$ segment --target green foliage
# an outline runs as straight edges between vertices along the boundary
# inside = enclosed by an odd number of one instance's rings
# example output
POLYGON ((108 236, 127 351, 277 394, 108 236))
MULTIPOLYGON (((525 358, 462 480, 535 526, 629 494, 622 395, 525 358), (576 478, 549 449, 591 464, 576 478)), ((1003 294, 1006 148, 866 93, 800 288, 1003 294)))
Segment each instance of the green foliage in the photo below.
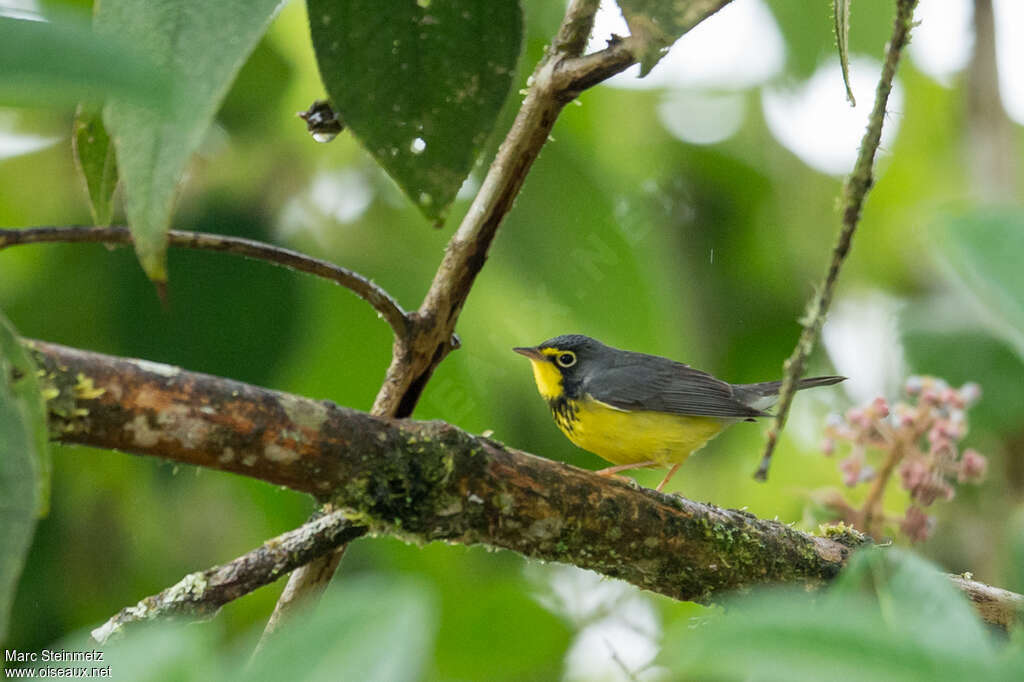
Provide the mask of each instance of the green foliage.
POLYGON ((498 0, 482 3, 471 0, 457 0, 380 3, 376 0, 309 0, 310 27, 321 76, 334 106, 353 133, 428 219, 440 223, 483 146, 510 91, 522 42, 522 18, 518 0, 498 0))
POLYGON ((205 0, 103 0, 95 16, 95 27, 100 36, 122 36, 144 46, 149 59, 180 78, 171 108, 163 113, 145 109, 119 97, 108 102, 104 119, 115 141, 121 178, 125 191, 125 207, 139 260, 150 279, 159 282, 167 280, 166 263, 167 235, 179 182, 193 153, 197 150, 233 80, 280 7, 280 0, 233 0, 213 3, 205 0))
POLYGON ((979 307, 992 332, 1006 340, 1024 359, 1024 270, 1020 264, 1020 256, 1024 251, 1024 211, 1017 207, 991 208, 985 207, 953 213, 936 223, 932 238, 940 253, 962 286, 979 307))
POLYGON ((47 438, 46 412, 34 364, 21 346, 13 327, 0 314, 0 643, 6 640, 9 616, 17 584, 32 537, 37 517, 45 513, 48 505, 50 469, 47 438))
MULTIPOLYGON (((123 637, 104 646, 104 661, 97 666, 110 666, 112 679, 160 682, 203 682, 207 680, 304 681, 343 679, 364 680, 419 681, 432 648, 435 629, 433 595, 423 583, 410 579, 392 579, 376 576, 352 577, 327 591, 316 610, 290 623, 250 661, 250 647, 217 650, 212 635, 217 625, 205 627, 165 622, 135 627, 123 637)), ((84 651, 97 648, 84 632, 51 647, 56 650, 84 651)), ((254 643, 261 629, 254 629, 245 643, 254 643)))
MULTIPOLYGON (((796 321, 827 260, 839 182, 806 167, 772 136, 762 117, 758 88, 740 93, 746 118, 734 138, 704 147, 679 141, 661 122, 672 101, 665 93, 600 86, 566 109, 523 187, 458 322, 463 348, 445 359, 426 387, 415 417, 443 419, 525 450, 595 469, 604 464, 567 442, 553 425, 523 360, 508 349, 567 332, 584 332, 623 347, 670 356, 739 383, 773 379, 799 331, 796 321)), ((390 331, 362 301, 331 284, 222 254, 171 251, 170 267, 177 275, 167 311, 160 308, 129 250, 80 245, 43 245, 0 251, 0 304, 24 334, 83 348, 161 361, 368 410, 390 358, 390 331)), ((272 241, 356 269, 383 285, 408 308, 416 308, 450 235, 420 228, 423 218, 349 134, 326 146, 314 144, 294 114, 323 94, 303 3, 289 3, 250 56, 217 114, 230 143, 211 145, 181 202, 181 226, 272 241)), ((986 582, 1021 591, 1020 502, 1024 477, 1013 453, 1024 413, 1021 359, 968 316, 933 312, 926 303, 946 282, 918 238, 925 211, 967 197, 963 78, 943 86, 915 68, 911 58, 899 71, 906 104, 886 119, 901 129, 880 169, 839 295, 870 287, 906 303, 906 315, 929 316, 905 341, 913 371, 981 382, 985 392, 969 437, 992 456, 994 474, 975 494, 958 495, 937 520, 937 533, 921 549, 953 570, 972 569, 986 582)), ((306 519, 314 503, 305 497, 248 479, 106 451, 57 445, 52 514, 36 531, 12 613, 8 645, 37 651, 70 630, 107 619, 115 610, 211 564, 222 563, 306 519)), ((517 555, 447 545, 411 546, 378 537, 352 544, 342 564, 342 586, 366 572, 412 574, 437 595, 438 636, 421 673, 422 679, 555 679, 563 675, 576 633, 534 600, 517 555)), ((814 452, 825 411, 847 406, 838 390, 799 401, 768 485, 751 480, 764 429, 757 424, 738 424, 687 463, 671 486, 682 495, 789 521, 799 520, 813 492, 838 482, 834 462, 814 452)), ((223 659, 225 650, 250 645, 282 586, 278 583, 226 606, 213 624, 183 629, 166 658, 159 639, 133 646, 140 666, 124 672, 190 679, 238 676, 246 657, 223 659)), ((89 218, 66 148, 0 160, 0 219, 3 225, 80 224, 89 218)), ((786 41, 787 77, 805 77, 836 55, 829 4, 768 0, 786 41)), ((510 89, 520 88, 558 26, 565 3, 526 0, 525 66, 510 89)), ((860 3, 850 18, 850 52, 879 55, 892 25, 892 3, 860 3)), ((66 135, 68 118, 27 110, 10 127, 53 138, 66 135)), ((657 599, 660 624, 687 621, 699 607, 657 599)), ((677 632, 664 642, 669 649, 686 649, 703 628, 677 632)), ((751 639, 723 644, 727 656, 740 655, 751 639)), ((654 486, 663 472, 638 472, 640 482, 654 486)), ((450 212, 456 219, 469 203, 456 197, 450 212)), ((511 122, 512 106, 506 106, 497 134, 511 122)), ((402 655, 397 638, 380 656, 402 655)), ((830 373, 824 352, 813 372, 830 373)), ((786 647, 782 632, 760 634, 786 647)), ((197 65, 205 48, 187 55, 197 65)), ((399 118, 385 111, 382 126, 399 118)), ((850 647, 864 645, 857 630, 850 647)))
POLYGON ((76 167, 85 185, 94 222, 98 226, 107 226, 111 223, 113 211, 113 198, 118 182, 117 167, 114 146, 103 124, 101 110, 83 104, 76 114, 72 137, 72 142, 76 167))
POLYGON ((108 95, 116 96, 137 106, 158 110, 168 104, 168 78, 136 45, 117 35, 100 38, 89 29, 88 23, 72 15, 62 14, 47 22, 15 19, 0 16, 0 91, 0 106, 72 106, 82 99, 98 100, 108 95))
POLYGON ((726 603, 726 611, 688 632, 677 632, 666 639, 666 658, 672 670, 690 679, 815 680, 954 681, 967 679, 1014 680, 1024 675, 1024 656, 1019 648, 1007 648, 985 630, 966 600, 932 564, 895 548, 867 547, 856 554, 836 584, 822 595, 780 588, 733 598, 726 603))

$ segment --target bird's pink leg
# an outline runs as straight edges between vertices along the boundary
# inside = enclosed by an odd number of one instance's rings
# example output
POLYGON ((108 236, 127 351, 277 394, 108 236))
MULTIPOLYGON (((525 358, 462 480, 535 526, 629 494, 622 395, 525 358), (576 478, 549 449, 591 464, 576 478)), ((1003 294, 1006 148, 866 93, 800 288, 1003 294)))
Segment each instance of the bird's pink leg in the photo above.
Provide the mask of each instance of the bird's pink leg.
POLYGON ((642 462, 613 466, 593 472, 597 475, 604 477, 612 476, 621 471, 643 468, 651 466, 657 466, 659 462, 653 461, 642 462))
POLYGON ((681 465, 681 462, 674 464, 659 485, 656 487, 656 491, 662 491, 665 486, 674 475, 681 465))

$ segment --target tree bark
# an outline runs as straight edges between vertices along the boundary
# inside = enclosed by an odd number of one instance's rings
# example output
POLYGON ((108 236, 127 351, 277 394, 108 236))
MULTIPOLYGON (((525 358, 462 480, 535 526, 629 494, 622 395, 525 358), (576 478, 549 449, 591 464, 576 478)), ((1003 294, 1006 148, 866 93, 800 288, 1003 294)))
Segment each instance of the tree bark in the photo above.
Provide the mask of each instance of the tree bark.
MULTIPOLYGON (((53 439, 130 452, 241 474, 311 494, 344 510, 353 538, 365 529, 421 543, 439 540, 508 549, 528 557, 573 564, 676 599, 708 603, 720 593, 768 583, 820 584, 837 575, 853 549, 866 542, 859 532, 843 528, 826 538, 807 534, 785 524, 643 488, 520 451, 439 421, 424 422, 377 417, 349 408, 143 360, 119 358, 38 341, 24 341, 40 368, 53 439)), ((984 619, 1003 626, 1024 622, 1024 597, 958 576, 953 581, 970 596, 984 619)))

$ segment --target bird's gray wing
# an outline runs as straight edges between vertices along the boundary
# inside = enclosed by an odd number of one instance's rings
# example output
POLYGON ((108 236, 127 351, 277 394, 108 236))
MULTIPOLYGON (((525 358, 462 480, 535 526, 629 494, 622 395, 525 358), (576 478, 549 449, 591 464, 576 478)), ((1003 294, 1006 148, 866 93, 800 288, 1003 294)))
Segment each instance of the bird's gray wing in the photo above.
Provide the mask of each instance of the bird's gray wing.
POLYGON ((631 411, 656 411, 684 415, 742 419, 768 415, 762 411, 745 404, 735 395, 731 385, 708 374, 680 363, 656 356, 631 353, 616 365, 587 377, 582 388, 596 399, 619 409, 631 411))

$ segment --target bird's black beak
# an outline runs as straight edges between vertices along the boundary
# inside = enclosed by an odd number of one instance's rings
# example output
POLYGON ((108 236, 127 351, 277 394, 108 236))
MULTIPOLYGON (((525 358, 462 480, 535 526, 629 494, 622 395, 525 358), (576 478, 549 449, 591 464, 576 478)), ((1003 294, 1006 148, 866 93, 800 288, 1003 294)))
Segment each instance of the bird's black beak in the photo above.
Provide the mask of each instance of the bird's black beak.
POLYGON ((534 347, 516 347, 511 350, 528 358, 538 360, 544 359, 544 356, 538 348, 534 347))

